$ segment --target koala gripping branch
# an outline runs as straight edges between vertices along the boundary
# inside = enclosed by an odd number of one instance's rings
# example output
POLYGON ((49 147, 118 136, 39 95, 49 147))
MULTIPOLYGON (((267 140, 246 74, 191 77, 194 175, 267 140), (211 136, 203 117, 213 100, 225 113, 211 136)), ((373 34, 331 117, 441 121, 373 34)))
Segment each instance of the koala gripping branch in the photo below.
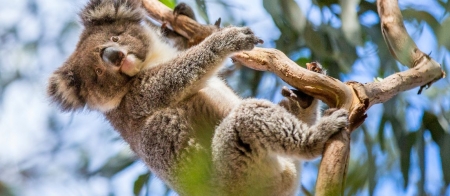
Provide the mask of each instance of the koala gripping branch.
MULTIPOLYGON (((403 24, 403 20, 397 0, 377 0, 378 12, 380 17, 383 36, 393 57, 411 69, 402 72, 396 73, 378 82, 366 83, 364 84, 354 81, 344 83, 334 78, 313 72, 299 66, 279 50, 267 48, 256 48, 251 51, 242 52, 235 55, 234 60, 254 69, 264 71, 271 71, 292 86, 312 96, 320 99, 331 107, 345 108, 350 111, 349 120, 350 124, 347 130, 333 136, 327 143, 324 151, 316 185, 316 195, 338 195, 343 194, 345 178, 348 162, 350 146, 349 134, 363 123, 366 117, 366 112, 372 105, 385 102, 401 92, 417 87, 421 87, 419 93, 423 88, 446 76, 440 64, 418 49, 415 43, 407 33, 403 24)), ((198 43, 214 31, 206 25, 202 25, 187 17, 180 15, 175 18, 171 10, 156 0, 143 0, 143 4, 150 16, 157 21, 168 26, 181 35, 198 43)))

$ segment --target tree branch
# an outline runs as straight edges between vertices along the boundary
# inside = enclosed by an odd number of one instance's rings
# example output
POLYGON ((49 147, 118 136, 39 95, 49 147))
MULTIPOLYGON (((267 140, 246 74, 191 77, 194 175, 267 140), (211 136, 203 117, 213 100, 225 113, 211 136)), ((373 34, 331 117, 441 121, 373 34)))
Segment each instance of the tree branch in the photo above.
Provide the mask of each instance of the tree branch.
MULTIPOLYGON (((331 107, 345 108, 350 111, 349 120, 350 124, 347 130, 330 138, 325 147, 319 172, 316 188, 316 195, 337 195, 343 193, 345 176, 348 163, 350 144, 349 133, 361 125, 366 117, 366 112, 372 105, 385 102, 401 92, 417 87, 429 86, 434 82, 446 76, 440 64, 418 49, 415 43, 407 33, 403 24, 403 20, 397 0, 377 0, 378 10, 381 20, 382 32, 391 53, 396 59, 410 68, 409 70, 393 74, 381 81, 363 84, 355 81, 344 83, 334 78, 310 71, 299 66, 279 50, 266 48, 256 48, 251 51, 247 51, 236 54, 233 59, 253 69, 272 72, 292 86, 306 93, 323 101, 331 107)), ((143 0, 144 5, 151 17, 162 23, 167 23, 175 31, 189 39, 194 40, 198 43, 214 31, 211 26, 201 25, 187 17, 183 16, 173 17, 172 11, 156 0, 143 0)))
POLYGON ((172 10, 157 0, 142 0, 143 5, 150 17, 159 22, 166 25, 166 27, 170 28, 187 39, 190 46, 198 44, 217 29, 217 27, 213 25, 202 25, 198 23, 194 20, 186 16, 182 15, 178 15, 175 17, 172 10))

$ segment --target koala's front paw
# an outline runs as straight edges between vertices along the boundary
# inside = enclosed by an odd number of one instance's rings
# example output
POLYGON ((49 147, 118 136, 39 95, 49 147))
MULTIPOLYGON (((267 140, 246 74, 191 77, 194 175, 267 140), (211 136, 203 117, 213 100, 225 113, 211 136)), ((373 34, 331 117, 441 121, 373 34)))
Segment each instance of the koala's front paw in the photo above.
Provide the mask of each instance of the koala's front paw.
POLYGON ((332 108, 324 112, 324 116, 320 119, 320 126, 322 126, 322 130, 327 132, 329 133, 328 137, 348 126, 348 111, 344 109, 338 109, 332 108))
POLYGON ((249 50, 253 49, 255 45, 259 43, 263 43, 263 41, 254 35, 251 29, 247 27, 226 27, 217 32, 213 34, 211 38, 215 44, 216 48, 215 49, 219 51, 231 53, 233 52, 237 52, 245 50, 249 50))

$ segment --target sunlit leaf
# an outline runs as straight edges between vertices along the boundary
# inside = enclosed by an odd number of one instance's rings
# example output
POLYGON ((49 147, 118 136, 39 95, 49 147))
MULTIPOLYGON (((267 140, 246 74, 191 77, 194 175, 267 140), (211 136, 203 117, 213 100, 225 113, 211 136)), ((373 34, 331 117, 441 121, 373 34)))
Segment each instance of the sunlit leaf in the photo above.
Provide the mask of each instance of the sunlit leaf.
POLYGON ((139 195, 144 187, 144 186, 148 181, 151 175, 151 173, 146 173, 141 175, 135 180, 133 188, 133 192, 135 196, 139 196, 139 195))
POLYGON ((159 1, 168 7, 172 9, 175 8, 176 2, 176 0, 159 0, 159 1))
POLYGON ((375 82, 382 82, 384 79, 385 78, 377 77, 372 80, 375 82))

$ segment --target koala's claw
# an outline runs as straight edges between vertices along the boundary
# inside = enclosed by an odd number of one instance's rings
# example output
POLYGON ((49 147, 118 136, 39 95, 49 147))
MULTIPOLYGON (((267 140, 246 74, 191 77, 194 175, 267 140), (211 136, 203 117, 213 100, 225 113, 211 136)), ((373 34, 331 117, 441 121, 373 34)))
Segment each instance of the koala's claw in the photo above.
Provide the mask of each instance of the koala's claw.
POLYGON ((264 41, 263 40, 258 38, 258 39, 255 43, 255 45, 260 44, 264 44, 264 41))
POLYGON ((256 44, 264 42, 261 39, 254 35, 253 31, 247 27, 225 27, 215 34, 214 38, 219 45, 216 46, 221 48, 219 50, 224 50, 230 52, 237 52, 245 50, 250 50, 254 48, 256 44))
POLYGON ((324 130, 330 131, 331 135, 332 134, 339 131, 348 126, 349 122, 348 121, 348 111, 345 109, 340 109, 332 108, 325 111, 324 115, 321 120, 322 124, 325 126, 324 130))
POLYGON ((313 101, 314 101, 314 97, 308 95, 303 92, 296 89, 290 89, 284 86, 282 88, 282 93, 281 91, 282 96, 283 96, 293 101, 298 102, 303 109, 305 109, 312 105, 313 101))
POLYGON ((336 125, 342 128, 347 126, 348 124, 348 111, 345 109, 339 109, 337 110, 336 110, 329 115, 330 117, 336 119, 336 125))

